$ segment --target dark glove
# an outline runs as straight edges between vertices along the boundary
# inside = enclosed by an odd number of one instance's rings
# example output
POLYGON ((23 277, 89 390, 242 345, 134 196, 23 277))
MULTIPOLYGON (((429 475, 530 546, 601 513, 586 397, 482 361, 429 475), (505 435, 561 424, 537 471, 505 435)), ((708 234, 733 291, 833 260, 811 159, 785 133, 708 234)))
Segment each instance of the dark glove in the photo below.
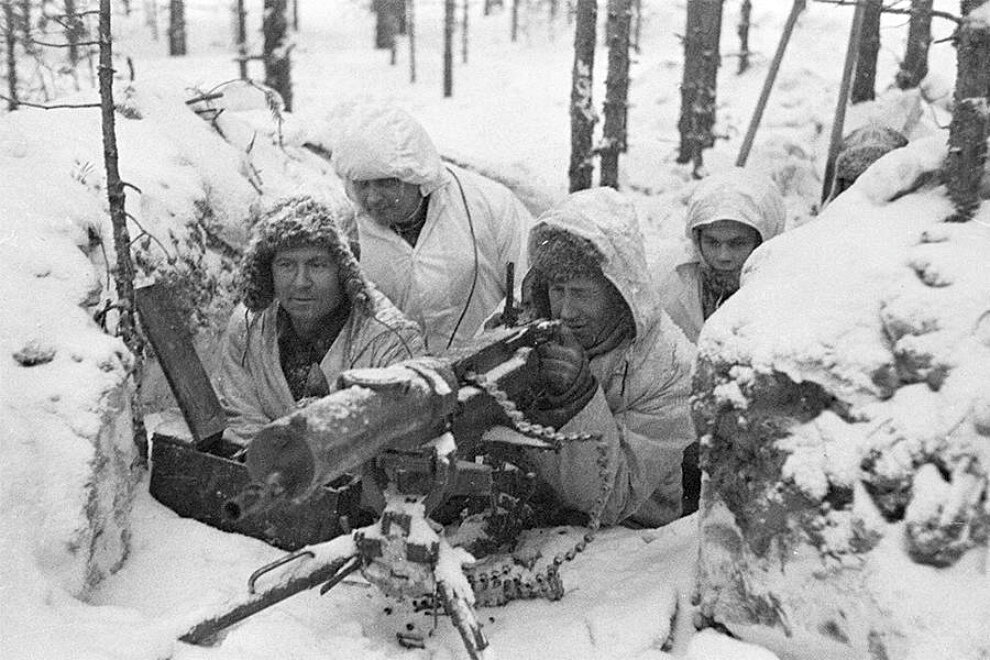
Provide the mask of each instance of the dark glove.
POLYGON ((556 338, 535 348, 539 359, 539 375, 543 389, 543 394, 537 404, 536 421, 556 427, 561 426, 573 417, 593 396, 597 383, 590 369, 586 352, 570 330, 562 326, 556 338))

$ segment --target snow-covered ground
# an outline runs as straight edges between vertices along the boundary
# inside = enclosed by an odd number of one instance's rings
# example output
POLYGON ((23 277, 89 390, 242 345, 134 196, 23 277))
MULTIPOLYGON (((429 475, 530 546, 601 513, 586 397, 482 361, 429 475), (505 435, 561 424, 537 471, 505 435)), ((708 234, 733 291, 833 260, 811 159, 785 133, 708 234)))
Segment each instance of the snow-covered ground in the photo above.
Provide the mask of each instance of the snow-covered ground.
MULTIPOLYGON (((92 236, 110 238, 102 186, 102 158, 97 111, 24 111, 0 117, 0 288, 2 292, 0 400, 0 549, 4 558, 0 572, 0 656, 7 658, 452 658, 465 657, 458 635, 444 618, 421 652, 400 649, 394 635, 411 623, 423 631, 432 621, 390 602, 356 576, 323 597, 309 591, 234 628, 219 647, 204 649, 174 642, 198 613, 243 590, 249 573, 282 553, 255 540, 222 533, 175 515, 148 496, 146 477, 140 482, 130 518, 129 550, 118 573, 105 579, 82 572, 87 553, 111 556, 120 549, 77 533, 81 510, 114 504, 87 480, 86 464, 106 403, 123 383, 127 360, 121 343, 104 335, 86 315, 109 298, 108 271, 92 236)), ((407 43, 401 40, 395 67, 386 52, 372 50, 373 17, 358 0, 300 0, 300 31, 294 53, 295 112, 282 127, 286 152, 278 152, 275 124, 257 99, 225 99, 224 141, 182 103, 235 77, 228 1, 189 3, 190 56, 167 59, 164 41, 151 41, 138 2, 131 18, 118 17, 118 54, 132 56, 137 80, 132 93, 117 84, 117 100, 140 111, 141 120, 118 119, 122 175, 142 191, 128 190, 132 237, 149 260, 164 265, 208 206, 211 226, 236 245, 248 207, 259 198, 295 189, 334 195, 337 185, 318 158, 297 148, 304 139, 327 139, 339 104, 373 97, 401 103, 423 122, 444 155, 556 198, 566 193, 569 150, 568 100, 572 59, 571 30, 562 15, 550 24, 546 3, 524 3, 519 41, 511 43, 508 10, 483 17, 480 0, 471 4, 469 63, 461 64, 458 40, 453 98, 442 98, 441 1, 417 2, 417 82, 410 85, 407 43)), ((692 634, 690 597, 697 547, 696 519, 692 516, 660 530, 607 530, 562 572, 568 592, 561 602, 519 602, 479 613, 497 658, 772 658, 774 654, 708 631, 692 634), (660 650, 676 609, 674 647, 660 650)), ((851 8, 810 3, 791 40, 749 164, 773 175, 786 195, 792 227, 808 221, 818 199, 851 8)), ((682 205, 693 189, 689 167, 675 164, 684 2, 645 3, 642 36, 630 83, 629 152, 621 158, 621 183, 641 212, 650 257, 656 264, 664 241, 679 240, 682 205)), ((737 1, 725 5, 717 146, 705 155, 710 172, 733 164, 790 2, 755 2, 751 40, 754 67, 743 76, 735 75, 737 1)), ((878 77, 881 101, 849 110, 847 129, 877 119, 916 138, 933 135, 949 121, 945 108, 954 75, 954 53, 947 44, 932 46, 930 77, 921 93, 886 91, 903 48, 907 20, 885 17, 878 77)), ((216 288, 228 283, 213 256, 204 264, 186 265, 190 274, 209 273, 216 288)), ((604 96, 605 50, 601 49, 595 75, 598 106, 604 96)), ((260 24, 260 1, 249 1, 253 29, 260 24)), ((936 39, 952 26, 935 19, 936 39)))

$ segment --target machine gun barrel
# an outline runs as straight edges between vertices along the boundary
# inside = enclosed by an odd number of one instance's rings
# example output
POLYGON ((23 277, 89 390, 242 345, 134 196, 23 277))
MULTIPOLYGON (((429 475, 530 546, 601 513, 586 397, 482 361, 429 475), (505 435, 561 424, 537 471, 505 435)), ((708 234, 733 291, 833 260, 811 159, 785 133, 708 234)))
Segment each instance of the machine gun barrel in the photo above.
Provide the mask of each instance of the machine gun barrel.
POLYGON ((350 370, 341 376, 341 389, 267 425, 257 434, 248 449, 246 465, 255 484, 224 504, 225 516, 242 517, 266 510, 281 501, 303 499, 320 486, 357 469, 387 448, 415 448, 452 427, 460 445, 480 437, 483 430, 497 421, 501 412, 492 400, 464 392, 467 375, 498 371, 497 379, 510 394, 525 387, 535 368, 527 350, 551 338, 557 323, 540 320, 515 328, 488 332, 470 345, 436 358, 418 358, 384 368, 350 370))

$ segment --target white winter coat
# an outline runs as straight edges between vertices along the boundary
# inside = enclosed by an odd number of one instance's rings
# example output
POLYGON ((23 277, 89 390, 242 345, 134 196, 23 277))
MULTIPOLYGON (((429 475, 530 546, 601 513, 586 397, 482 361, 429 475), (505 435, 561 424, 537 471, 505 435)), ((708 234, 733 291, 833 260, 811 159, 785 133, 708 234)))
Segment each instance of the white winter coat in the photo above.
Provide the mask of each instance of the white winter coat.
MULTIPOLYGON (((221 361, 215 384, 219 399, 227 417, 226 439, 246 446, 262 427, 292 411, 296 404, 280 364, 277 328, 278 302, 274 302, 261 312, 250 312, 240 304, 232 313, 221 346, 221 361)), ((346 322, 319 365, 329 385, 334 389, 340 374, 347 369, 369 367, 384 367, 420 354, 422 349, 420 330, 402 316, 380 293, 371 289, 371 306, 354 305, 346 322)))
POLYGON ((739 168, 713 175, 698 184, 689 202, 685 227, 687 247, 673 251, 673 256, 666 260, 670 266, 659 277, 659 290, 663 307, 692 343, 696 343, 704 322, 701 286, 701 269, 703 265, 696 229, 722 219, 731 219, 752 227, 760 234, 762 241, 766 242, 783 231, 786 218, 784 202, 775 183, 767 177, 739 168))
MULTIPOLYGON (((661 308, 647 268, 643 240, 633 206, 611 188, 597 188, 572 194, 563 202, 540 216, 536 226, 545 223, 591 241, 604 256, 603 274, 614 284, 631 310, 635 323, 635 337, 609 352, 593 357, 589 364, 600 386, 591 401, 560 430, 566 433, 577 432, 600 433, 606 445, 606 483, 610 491, 601 521, 609 525, 628 519, 647 526, 660 526, 678 518, 681 512, 681 476, 682 450, 696 438, 689 408, 691 366, 695 350, 661 308)), ((542 478, 548 482, 566 506, 590 513, 601 490, 596 442, 569 443, 560 453, 533 452, 530 456, 542 478)))
POLYGON ((526 272, 525 239, 533 218, 510 190, 495 182, 453 166, 444 166, 426 132, 410 115, 393 108, 371 110, 353 115, 342 137, 333 145, 333 163, 352 199, 352 181, 394 177, 420 186, 421 193, 429 198, 426 222, 414 247, 389 228, 379 225, 359 207, 357 217, 361 248, 361 265, 365 274, 411 319, 423 327, 429 352, 440 352, 450 345, 471 338, 505 295, 505 266, 515 261, 517 274, 526 272))

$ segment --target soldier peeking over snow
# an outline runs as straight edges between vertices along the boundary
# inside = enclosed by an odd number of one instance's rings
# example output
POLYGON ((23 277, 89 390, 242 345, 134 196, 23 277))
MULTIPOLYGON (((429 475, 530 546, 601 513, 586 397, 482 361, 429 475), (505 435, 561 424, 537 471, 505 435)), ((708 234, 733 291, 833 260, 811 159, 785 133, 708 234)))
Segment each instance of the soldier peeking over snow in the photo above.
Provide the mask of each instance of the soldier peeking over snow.
POLYGON ((691 244, 689 253, 671 261, 671 270, 661 277, 660 294, 664 308, 692 343, 696 343, 705 320, 738 289, 742 269, 749 255, 760 245, 783 231, 786 217, 784 202, 775 183, 769 178, 741 168, 733 169, 710 176, 697 185, 688 205, 685 233, 691 244))
POLYGON ((358 212, 357 220, 361 245, 361 262, 366 274, 406 315, 422 325, 429 351, 437 353, 473 337, 485 318, 506 294, 504 278, 507 263, 514 262, 518 273, 525 272, 525 239, 533 218, 508 187, 459 168, 443 164, 428 134, 412 116, 394 107, 360 107, 344 120, 340 137, 332 147, 332 162, 358 212))
POLYGON ((256 222, 241 268, 242 303, 232 313, 221 347, 222 353, 216 388, 228 420, 227 439, 246 445, 260 428, 291 411, 300 400, 329 394, 342 371, 358 367, 385 367, 423 352, 421 331, 367 281, 339 229, 352 211, 345 205, 332 207, 301 196, 278 202, 256 222))
POLYGON ((564 433, 600 434, 601 441, 568 441, 560 452, 531 452, 525 458, 565 508, 600 517, 603 525, 627 521, 654 527, 671 522, 681 514, 681 450, 695 439, 688 403, 693 347, 663 312, 649 278, 638 221, 632 205, 611 188, 598 188, 574 193, 539 218, 529 237, 530 272, 525 283, 535 315, 560 320, 563 326, 557 340, 538 346, 542 393, 526 416, 538 423, 554 426, 564 433))

